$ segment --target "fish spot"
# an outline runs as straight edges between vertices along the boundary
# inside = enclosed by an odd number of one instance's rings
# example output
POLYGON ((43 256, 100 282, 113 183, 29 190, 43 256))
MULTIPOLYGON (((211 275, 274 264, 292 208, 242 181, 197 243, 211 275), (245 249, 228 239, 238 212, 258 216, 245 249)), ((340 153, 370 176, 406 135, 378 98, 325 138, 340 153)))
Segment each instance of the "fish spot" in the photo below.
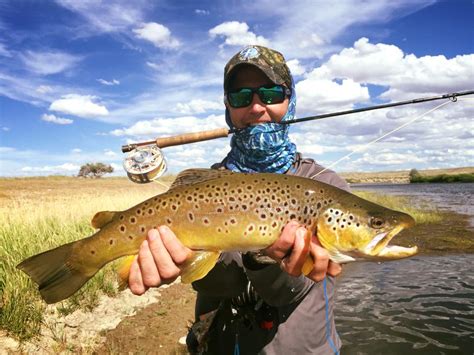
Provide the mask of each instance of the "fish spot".
POLYGON ((209 225, 210 223, 209 219, 206 217, 205 216, 202 220, 202 221, 205 225, 209 225))
POLYGON ((333 230, 336 231, 336 227, 333 227, 333 230))
POLYGON ((235 218, 231 218, 230 221, 231 224, 236 224, 237 222, 235 218))
POLYGON ((148 208, 148 213, 149 215, 153 215, 154 213, 154 211, 151 207, 149 210, 148 208))
POLYGON ((194 222, 194 214, 190 212, 188 214, 188 219, 192 222, 194 222))
POLYGON ((162 204, 163 207, 166 207, 167 203, 167 201, 163 201, 162 204))
POLYGON ((199 210, 200 209, 200 205, 199 204, 195 204, 194 207, 194 209, 199 210))
POLYGON ((124 218, 124 215, 122 215, 118 218, 121 220, 125 219, 124 218))
POLYGON ((291 214, 290 217, 290 219, 296 219, 296 215, 295 214, 291 214))
POLYGON ((114 244, 114 240, 112 239, 110 239, 109 242, 110 245, 113 245, 114 244))
POLYGON ((95 250, 91 250, 90 252, 93 256, 94 255, 96 254, 95 250))
POLYGON ((216 210, 217 213, 222 213, 223 212, 223 208, 222 207, 218 207, 216 210))
POLYGON ((261 214, 260 217, 262 219, 266 219, 266 215, 265 214, 261 214))
POLYGON ((167 225, 168 224, 172 224, 172 219, 168 217, 169 218, 166 218, 167 225))
POLYGON ((128 238, 129 240, 133 240, 135 238, 131 235, 129 235, 128 238))
POLYGON ((332 220, 332 217, 329 217, 327 221, 328 221, 329 224, 332 220))
POLYGON ((134 217, 130 217, 130 223, 135 224, 136 222, 136 218, 134 217))
POLYGON ((319 201, 316 206, 317 209, 320 209, 322 205, 321 204, 319 201))
POLYGON ((186 199, 186 200, 190 202, 194 199, 193 198, 192 196, 188 195, 186 199))
POLYGON ((177 205, 174 204, 171 206, 172 210, 176 211, 177 209, 177 205))
POLYGON ((120 225, 119 229, 121 233, 122 232, 125 232, 126 231, 126 227, 124 225, 120 225))
POLYGON ((358 223, 356 223, 356 227, 359 227, 361 225, 358 223))
POLYGON ((145 226, 141 226, 140 229, 142 233, 144 233, 146 229, 145 226))
POLYGON ((278 223, 276 221, 272 222, 272 226, 271 224, 272 228, 276 228, 278 225, 279 224, 278 223))

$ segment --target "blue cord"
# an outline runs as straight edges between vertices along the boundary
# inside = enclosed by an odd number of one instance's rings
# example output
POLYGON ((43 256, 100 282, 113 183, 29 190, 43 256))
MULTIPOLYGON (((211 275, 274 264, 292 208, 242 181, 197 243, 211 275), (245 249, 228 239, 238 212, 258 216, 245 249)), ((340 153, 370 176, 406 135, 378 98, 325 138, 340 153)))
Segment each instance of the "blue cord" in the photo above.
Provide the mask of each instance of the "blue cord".
POLYGON ((238 333, 236 333, 235 342, 234 351, 233 355, 240 355, 240 351, 238 337, 238 333))
POLYGON ((327 292, 327 278, 324 278, 323 283, 324 294, 325 302, 325 306, 326 326, 326 338, 329 344, 336 355, 339 355, 339 352, 333 342, 330 336, 331 331, 329 319, 329 306, 327 292))

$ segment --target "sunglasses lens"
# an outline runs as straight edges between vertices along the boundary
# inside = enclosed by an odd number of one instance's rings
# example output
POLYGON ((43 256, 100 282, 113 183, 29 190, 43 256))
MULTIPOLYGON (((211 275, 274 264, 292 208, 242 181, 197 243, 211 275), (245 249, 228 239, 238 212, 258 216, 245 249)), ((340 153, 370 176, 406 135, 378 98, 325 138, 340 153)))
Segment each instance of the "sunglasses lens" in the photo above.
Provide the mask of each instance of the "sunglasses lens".
POLYGON ((262 102, 266 104, 275 104, 283 102, 285 98, 285 92, 283 87, 281 86, 273 86, 275 87, 268 88, 262 87, 258 89, 259 96, 262 102))
POLYGON ((260 87, 256 89, 246 88, 242 88, 238 91, 234 92, 230 92, 227 94, 227 98, 230 105, 235 108, 240 108, 245 107, 251 104, 253 97, 254 92, 257 93, 261 101, 265 104, 275 104, 280 103, 284 101, 287 94, 285 87, 279 85, 271 87, 260 87))
POLYGON ((239 108, 249 106, 252 100, 253 94, 252 90, 244 88, 236 92, 234 92, 228 93, 228 100, 231 106, 235 108, 239 108))

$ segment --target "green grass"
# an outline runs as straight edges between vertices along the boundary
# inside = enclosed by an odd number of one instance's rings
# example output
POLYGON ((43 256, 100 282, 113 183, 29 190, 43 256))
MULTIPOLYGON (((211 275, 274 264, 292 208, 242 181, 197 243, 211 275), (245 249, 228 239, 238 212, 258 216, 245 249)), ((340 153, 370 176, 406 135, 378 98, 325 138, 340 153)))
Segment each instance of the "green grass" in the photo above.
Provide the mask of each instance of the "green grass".
POLYGON ((442 221, 443 217, 441 213, 434 207, 426 204, 414 207, 414 203, 413 198, 408 197, 388 195, 364 191, 356 191, 352 192, 360 197, 388 208, 400 211, 411 215, 415 220, 417 224, 430 223, 438 223, 442 221))
MULTIPOLYGON (((136 185, 124 179, 103 179, 95 181, 63 177, 32 179, 0 179, 0 264, 0 328, 21 341, 38 335, 47 306, 40 296, 36 285, 22 272, 15 268, 21 261, 28 257, 69 242, 83 238, 92 234, 94 229, 90 226, 91 217, 99 210, 122 210, 163 191, 160 185, 136 185)), ((101 295, 113 295, 117 293, 117 285, 113 262, 101 270, 75 295, 64 301, 54 305, 60 314, 65 315, 79 309, 91 310, 96 306, 101 295)))
POLYGON ((455 182, 470 183, 474 182, 474 174, 469 174, 465 173, 467 174, 463 174, 449 175, 445 174, 433 176, 414 175, 410 177, 410 182, 413 183, 451 183, 455 182))

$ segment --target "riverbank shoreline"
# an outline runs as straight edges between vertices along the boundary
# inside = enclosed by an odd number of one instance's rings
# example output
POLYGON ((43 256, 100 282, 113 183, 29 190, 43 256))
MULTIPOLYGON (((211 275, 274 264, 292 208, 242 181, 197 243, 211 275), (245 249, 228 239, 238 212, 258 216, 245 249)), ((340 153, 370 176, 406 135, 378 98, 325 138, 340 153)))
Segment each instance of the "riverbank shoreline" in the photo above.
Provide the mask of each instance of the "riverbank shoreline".
MULTIPOLYGON (((406 184, 411 182, 409 176, 410 170, 401 170, 399 171, 391 171, 369 172, 340 172, 339 174, 351 184, 406 184)), ((474 174, 474 167, 458 167, 460 168, 440 169, 418 170, 420 175, 428 177, 440 175, 474 174)))

